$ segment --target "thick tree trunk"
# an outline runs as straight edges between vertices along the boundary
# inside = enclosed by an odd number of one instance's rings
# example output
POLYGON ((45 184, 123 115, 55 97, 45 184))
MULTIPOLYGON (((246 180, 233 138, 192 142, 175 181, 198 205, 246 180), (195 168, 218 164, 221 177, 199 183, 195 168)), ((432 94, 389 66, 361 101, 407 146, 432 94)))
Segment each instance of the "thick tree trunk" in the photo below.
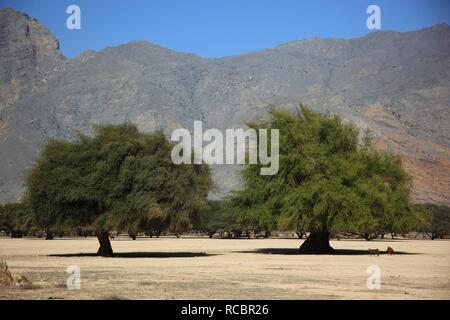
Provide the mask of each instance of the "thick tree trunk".
POLYGON ((330 232, 324 231, 312 231, 307 238, 299 248, 300 253, 317 254, 324 254, 331 253, 335 250, 329 245, 330 236, 330 232))
POLYGON ((97 231, 97 236, 100 246, 97 252, 98 255, 106 257, 110 257, 113 256, 113 251, 110 242, 109 236, 109 232, 107 231, 97 231))

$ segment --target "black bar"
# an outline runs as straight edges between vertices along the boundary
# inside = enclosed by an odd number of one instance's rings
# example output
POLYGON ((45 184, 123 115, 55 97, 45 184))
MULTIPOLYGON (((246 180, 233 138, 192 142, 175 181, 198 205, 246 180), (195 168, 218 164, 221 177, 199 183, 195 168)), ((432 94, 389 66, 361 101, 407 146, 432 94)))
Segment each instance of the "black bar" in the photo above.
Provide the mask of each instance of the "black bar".
POLYGON ((4 315, 9 311, 24 314, 58 315, 59 320, 66 314, 75 317, 92 318, 96 312, 101 316, 107 313, 113 315, 115 319, 122 317, 128 318, 133 314, 143 315, 145 319, 259 319, 305 319, 307 315, 314 314, 320 318, 325 315, 363 318, 370 317, 389 317, 394 311, 404 318, 408 316, 416 316, 421 313, 432 314, 438 314, 441 310, 445 313, 449 306, 449 301, 438 301, 430 300, 416 301, 412 300, 398 301, 370 301, 366 300, 342 301, 331 300, 309 301, 290 300, 286 301, 276 300, 196 300, 190 301, 178 300, 164 301, 160 300, 152 301, 113 300, 105 301, 50 301, 46 300, 40 301, 0 301, 0 309, 4 315))

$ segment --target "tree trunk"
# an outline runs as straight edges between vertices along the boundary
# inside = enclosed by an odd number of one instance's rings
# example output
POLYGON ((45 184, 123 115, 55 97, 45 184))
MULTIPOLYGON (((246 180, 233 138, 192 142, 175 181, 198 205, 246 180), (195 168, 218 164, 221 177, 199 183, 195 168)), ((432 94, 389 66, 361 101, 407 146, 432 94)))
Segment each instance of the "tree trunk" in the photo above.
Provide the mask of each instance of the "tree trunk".
POLYGON ((46 235, 45 240, 53 240, 53 233, 49 231, 46 231, 46 235))
POLYGON ((299 248, 300 253, 317 254, 324 254, 331 253, 335 250, 329 245, 330 236, 330 232, 326 231, 311 231, 307 238, 299 248))
POLYGON ((97 252, 98 255, 105 257, 109 257, 113 256, 113 251, 110 242, 109 236, 109 232, 107 231, 97 231, 97 236, 100 246, 97 252))

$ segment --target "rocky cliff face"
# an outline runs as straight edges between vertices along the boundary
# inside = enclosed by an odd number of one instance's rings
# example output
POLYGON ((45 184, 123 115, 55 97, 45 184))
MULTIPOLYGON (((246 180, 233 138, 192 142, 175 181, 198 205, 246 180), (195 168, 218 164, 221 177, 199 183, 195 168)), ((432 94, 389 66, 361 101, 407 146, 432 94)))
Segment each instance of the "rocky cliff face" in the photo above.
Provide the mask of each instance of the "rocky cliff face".
MULTIPOLYGON (((7 9, 0 11, 0 161, 0 201, 12 201, 23 191, 23 172, 38 154, 40 146, 50 137, 69 139, 76 128, 88 133, 95 123, 131 121, 146 131, 162 128, 168 132, 177 127, 192 127, 194 120, 204 119, 207 127, 224 128, 242 126, 246 121, 263 117, 270 103, 293 110, 300 101, 319 111, 336 113, 364 128, 371 128, 375 134, 377 147, 401 154, 408 170, 412 175, 415 200, 450 204, 450 27, 445 24, 409 33, 376 32, 361 38, 348 40, 316 38, 294 42, 260 52, 218 59, 205 59, 191 54, 179 53, 144 42, 133 42, 98 52, 88 51, 71 60, 64 59, 59 51, 56 39, 36 21, 20 13, 7 9)), ((240 185, 238 170, 235 166, 214 167, 219 196, 240 185)))
POLYGON ((10 9, 0 10, 0 81, 0 110, 8 106, 13 104, 23 96, 29 93, 40 81, 45 82, 49 72, 52 72, 64 59, 59 50, 59 44, 52 34, 33 18, 10 9))

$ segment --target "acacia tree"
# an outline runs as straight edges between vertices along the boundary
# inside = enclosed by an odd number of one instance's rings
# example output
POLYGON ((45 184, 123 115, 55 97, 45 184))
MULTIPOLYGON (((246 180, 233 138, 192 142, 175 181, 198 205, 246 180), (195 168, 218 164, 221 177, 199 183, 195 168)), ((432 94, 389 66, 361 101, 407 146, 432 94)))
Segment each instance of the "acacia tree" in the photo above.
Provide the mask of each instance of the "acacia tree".
POLYGON ((0 206, 0 230, 2 230, 9 234, 11 238, 21 238, 25 232, 29 231, 33 226, 32 216, 30 208, 27 203, 23 202, 17 203, 7 203, 0 206))
POLYGON ((426 218, 427 223, 424 225, 426 226, 422 225, 422 231, 428 235, 432 240, 438 239, 442 239, 446 236, 450 235, 450 207, 443 205, 431 204, 425 204, 417 205, 417 210, 424 213, 426 218))
POLYGON ((354 125, 342 122, 339 117, 322 115, 301 106, 296 115, 289 112, 275 109, 271 110, 269 120, 248 124, 255 129, 264 128, 280 130, 280 167, 277 175, 267 176, 260 175, 260 164, 246 166, 243 171, 245 188, 235 194, 234 202, 242 211, 251 210, 263 217, 270 215, 276 218, 279 227, 283 229, 309 231, 309 235, 300 248, 300 252, 309 253, 326 253, 334 251, 329 244, 330 234, 345 227, 346 231, 359 231, 363 229, 369 232, 377 232, 385 227, 388 216, 392 216, 394 221, 409 207, 409 178, 403 169, 400 158, 386 153, 380 153, 370 147, 370 135, 366 135, 361 143, 359 139, 359 132, 354 125))
POLYGON ((220 200, 209 200, 207 204, 200 212, 198 221, 194 224, 193 228, 209 236, 211 239, 215 233, 227 231, 230 232, 237 229, 237 222, 235 218, 234 213, 232 209, 230 201, 227 199, 220 200))
POLYGON ((226 227, 221 219, 224 212, 222 209, 222 205, 221 201, 213 200, 209 200, 206 206, 200 211, 199 218, 196 222, 193 227, 194 229, 203 233, 209 236, 211 239, 215 233, 222 228, 226 227))
POLYGON ((207 194, 212 184, 209 169, 204 165, 174 165, 170 157, 172 145, 161 132, 145 134, 139 132, 136 126, 126 123, 119 125, 109 125, 95 126, 93 137, 77 133, 75 141, 64 141, 52 140, 43 148, 42 155, 27 177, 27 198, 35 215, 52 227, 62 229, 77 229, 85 227, 94 227, 100 246, 97 254, 110 257, 113 253, 109 238, 109 230, 138 232, 148 230, 154 227, 167 228, 176 221, 184 221, 178 228, 190 228, 189 221, 195 218, 201 208, 205 203, 207 194))
MULTIPOLYGON (((240 230, 245 232, 248 238, 250 238, 252 234, 254 236, 261 231, 265 231, 266 238, 268 237, 271 231, 276 228, 276 220, 273 215, 266 210, 261 210, 259 206, 254 208, 248 207, 240 210, 236 216, 235 221, 236 228, 240 230)), ((240 205, 235 199, 235 204, 240 205)))

